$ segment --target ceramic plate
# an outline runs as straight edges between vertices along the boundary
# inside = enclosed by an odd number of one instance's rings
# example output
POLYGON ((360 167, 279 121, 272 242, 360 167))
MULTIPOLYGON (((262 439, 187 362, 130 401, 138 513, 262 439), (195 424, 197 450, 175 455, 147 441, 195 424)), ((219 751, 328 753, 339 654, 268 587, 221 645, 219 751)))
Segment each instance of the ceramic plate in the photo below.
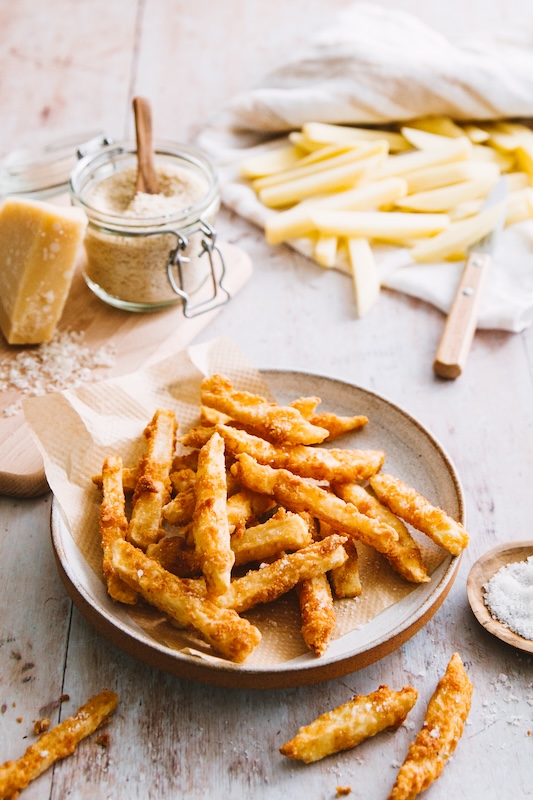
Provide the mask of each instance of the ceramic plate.
MULTIPOLYGON (((70 595, 81 612, 102 634, 131 655, 153 666, 183 677, 218 685, 248 688, 277 688, 302 685, 328 680, 367 666, 395 650, 426 624, 444 600, 455 579, 460 560, 447 554, 433 572, 431 582, 419 585, 404 597, 382 611, 367 623, 333 640, 325 655, 319 658, 308 652, 266 667, 257 657, 252 664, 235 665, 219 659, 210 659, 175 649, 157 640, 133 621, 124 608, 111 601, 100 578, 85 562, 68 530, 59 504, 55 500, 52 509, 52 541, 60 574, 70 595)), ((264 376, 278 402, 283 404, 301 396, 318 396, 322 398, 320 409, 342 415, 365 414, 371 421, 362 429, 336 442, 334 446, 382 449, 386 451, 385 470, 403 479, 458 521, 464 522, 464 505, 461 487, 456 471, 445 451, 427 429, 405 411, 379 395, 341 381, 305 373, 265 371, 264 376)))

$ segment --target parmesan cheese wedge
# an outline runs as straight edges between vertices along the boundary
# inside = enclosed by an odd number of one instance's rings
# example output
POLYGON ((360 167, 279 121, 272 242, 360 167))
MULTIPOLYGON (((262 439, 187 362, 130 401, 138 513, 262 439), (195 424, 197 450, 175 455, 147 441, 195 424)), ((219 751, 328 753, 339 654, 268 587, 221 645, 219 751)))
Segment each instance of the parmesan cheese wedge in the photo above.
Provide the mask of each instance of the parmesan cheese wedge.
POLYGON ((38 344, 50 341, 61 316, 70 287, 86 227, 86 217, 81 209, 57 206, 44 202, 8 197, 0 208, 0 273, 2 288, 0 299, 0 328, 9 344, 38 344))

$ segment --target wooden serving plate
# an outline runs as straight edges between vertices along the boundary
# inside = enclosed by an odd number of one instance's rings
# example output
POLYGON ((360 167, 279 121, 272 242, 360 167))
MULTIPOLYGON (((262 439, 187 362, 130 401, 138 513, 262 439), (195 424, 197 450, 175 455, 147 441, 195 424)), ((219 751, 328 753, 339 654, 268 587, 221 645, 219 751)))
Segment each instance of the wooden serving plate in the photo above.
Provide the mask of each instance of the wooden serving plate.
MULTIPOLYGON (((97 298, 87 286, 80 269, 75 275, 62 319, 59 326, 60 330, 84 331, 84 344, 94 351, 104 345, 111 346, 115 354, 115 365, 100 375, 107 378, 132 372, 149 363, 163 358, 186 347, 224 306, 192 318, 186 318, 180 305, 154 313, 142 314, 128 312, 113 308, 97 298)), ((3 411, 21 397, 17 389, 0 393, 0 494, 22 497, 38 496, 49 490, 44 472, 42 458, 25 423, 23 412, 11 417, 3 417, 3 411)), ((234 245, 220 244, 226 266, 224 284, 231 296, 235 295, 253 274, 251 260, 246 253, 234 245)), ((10 347, 0 335, 0 360, 25 348, 10 347)))

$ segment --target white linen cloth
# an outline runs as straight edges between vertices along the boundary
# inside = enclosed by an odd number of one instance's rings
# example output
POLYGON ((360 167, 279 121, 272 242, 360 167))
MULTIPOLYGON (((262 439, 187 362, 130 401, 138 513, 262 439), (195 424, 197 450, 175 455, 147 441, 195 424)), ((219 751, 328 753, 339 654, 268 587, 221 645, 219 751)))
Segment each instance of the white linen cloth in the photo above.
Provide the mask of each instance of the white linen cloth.
MULTIPOLYGON (((484 33, 454 43, 409 14, 367 3, 358 3, 343 12, 330 27, 325 28, 303 51, 264 79, 260 85, 235 96, 210 119, 198 137, 198 144, 211 156, 217 166, 221 181, 223 203, 262 228, 269 214, 277 213, 261 205, 252 189, 239 176, 238 164, 245 158, 272 145, 272 141, 310 121, 356 124, 380 124, 428 115, 447 115, 459 120, 533 117, 533 21, 510 29, 484 33)), ((478 327, 522 331, 533 320, 533 221, 523 222, 506 229, 500 240, 482 298, 478 327)), ((411 262, 408 251, 381 246, 375 250, 383 286, 418 297, 447 312, 463 266, 462 262, 422 265, 411 262)), ((290 244, 305 255, 311 256, 308 244, 303 240, 290 244)))

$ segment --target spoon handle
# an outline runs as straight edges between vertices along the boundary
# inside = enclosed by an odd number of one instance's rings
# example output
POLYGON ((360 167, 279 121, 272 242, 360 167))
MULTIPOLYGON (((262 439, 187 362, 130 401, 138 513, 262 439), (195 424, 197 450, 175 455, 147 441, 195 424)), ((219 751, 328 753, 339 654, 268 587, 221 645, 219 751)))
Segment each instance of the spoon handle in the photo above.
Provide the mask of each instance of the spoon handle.
POLYGON ((159 190, 158 176, 155 168, 152 138, 152 119, 150 103, 146 98, 136 96, 133 100, 133 106, 135 121, 138 165, 136 185, 136 191, 152 194, 157 194, 159 190))

